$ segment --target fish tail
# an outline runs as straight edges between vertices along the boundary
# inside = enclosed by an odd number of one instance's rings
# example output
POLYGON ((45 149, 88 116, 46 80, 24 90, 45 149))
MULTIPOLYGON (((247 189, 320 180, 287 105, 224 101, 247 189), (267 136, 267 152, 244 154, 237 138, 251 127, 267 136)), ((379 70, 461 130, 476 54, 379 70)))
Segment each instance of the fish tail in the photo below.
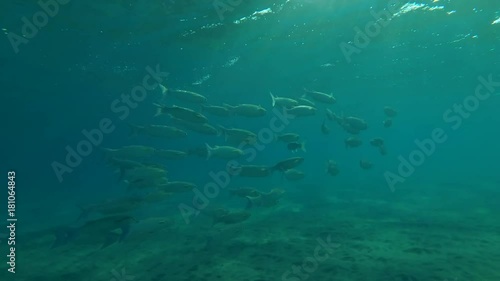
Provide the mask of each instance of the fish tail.
POLYGON ((131 225, 130 224, 126 224, 126 225, 121 226, 121 234, 118 240, 118 242, 122 242, 128 235, 130 232, 131 225))
POLYGON ((139 127, 136 125, 129 123, 127 123, 130 129, 129 136, 129 137, 133 137, 137 136, 139 131, 139 127))
POLYGON ((217 136, 221 136, 224 135, 226 141, 227 141, 227 137, 226 130, 228 130, 224 127, 220 125, 216 126, 218 127, 218 132, 217 136))
POLYGON ((80 215, 78 217, 76 221, 78 222, 87 218, 90 212, 90 210, 89 208, 85 208, 79 204, 77 204, 77 206, 80 210, 80 215))
POLYGON ((164 112, 164 106, 160 105, 161 104, 154 103, 153 106, 154 104, 157 108, 156 112, 154 116, 156 117, 162 115, 164 112))
POLYGON ((169 89, 163 85, 161 84, 159 84, 161 90, 163 95, 166 95, 167 94, 169 89))
POLYGON ((206 143, 205 146, 206 144, 207 155, 206 160, 209 160, 212 155, 212 152, 210 152, 214 149, 212 148, 206 143))
POLYGON ((105 148, 98 146, 98 148, 102 153, 102 158, 100 158, 106 161, 108 161, 113 158, 109 152, 110 150, 107 148, 105 148))
POLYGON ((247 196, 245 197, 247 200, 247 204, 245 208, 246 210, 247 208, 247 210, 252 208, 254 204, 252 200, 252 199, 247 196))
POLYGON ((275 107, 275 96, 273 95, 271 91, 269 92, 272 100, 272 107, 275 107))

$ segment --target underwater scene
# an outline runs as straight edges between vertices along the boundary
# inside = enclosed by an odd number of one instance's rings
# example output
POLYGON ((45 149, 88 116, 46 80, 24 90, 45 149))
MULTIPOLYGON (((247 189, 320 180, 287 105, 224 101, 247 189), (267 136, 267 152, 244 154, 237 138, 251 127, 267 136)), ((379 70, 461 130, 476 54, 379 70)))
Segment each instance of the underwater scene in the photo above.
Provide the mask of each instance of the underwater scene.
POLYGON ((438 281, 500 281, 500 1, 490 0, 279 0, 275 1, 251 0, 108 0, 4 0, 0 5, 0 81, 2 134, 0 160, 3 189, 0 193, 0 281, 438 281))

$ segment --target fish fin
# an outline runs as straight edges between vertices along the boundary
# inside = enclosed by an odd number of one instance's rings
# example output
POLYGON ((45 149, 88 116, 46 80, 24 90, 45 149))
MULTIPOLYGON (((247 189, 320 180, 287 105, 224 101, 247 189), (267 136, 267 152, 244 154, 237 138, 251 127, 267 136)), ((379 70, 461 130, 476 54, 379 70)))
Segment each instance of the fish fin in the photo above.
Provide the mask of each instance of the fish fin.
POLYGON ((246 210, 247 208, 247 210, 252 208, 254 204, 253 203, 252 199, 250 197, 246 196, 245 198, 247 199, 247 204, 245 208, 246 210))
POLYGON ((78 217, 76 221, 78 222, 87 218, 90 212, 90 210, 89 208, 85 208, 79 204, 77 204, 77 206, 80 210, 81 211, 79 216, 78 217))
POLYGON ((272 107, 275 107, 275 96, 271 93, 273 92, 269 91, 271 99, 272 99, 272 107))
POLYGON ((126 169, 122 167, 120 167, 119 170, 119 175, 117 179, 117 182, 119 182, 123 180, 125 176, 126 172, 126 169))
POLYGON ((302 142, 301 146, 301 150, 304 152, 308 152, 306 150, 305 144, 306 146, 306 142, 304 142, 306 141, 302 142))
POLYGON ((159 84, 161 90, 164 95, 168 94, 168 90, 169 90, 168 88, 161 84, 159 84))
POLYGON ((207 160, 209 160, 212 154, 211 151, 214 149, 212 148, 206 143, 205 142, 207 153, 206 161, 207 160))
POLYGON ((123 180, 123 181, 127 186, 127 192, 129 192, 133 189, 132 188, 130 181, 127 180, 123 180))

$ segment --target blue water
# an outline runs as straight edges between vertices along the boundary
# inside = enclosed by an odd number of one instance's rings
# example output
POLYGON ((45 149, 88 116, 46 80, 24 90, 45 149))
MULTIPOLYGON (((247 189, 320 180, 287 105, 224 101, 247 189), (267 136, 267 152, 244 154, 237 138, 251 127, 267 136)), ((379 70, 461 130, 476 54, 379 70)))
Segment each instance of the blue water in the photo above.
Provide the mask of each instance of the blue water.
MULTIPOLYGON (((67 1, 34 36, 21 36, 25 17, 32 23, 34 14, 44 10, 34 1, 10 1, 0 4, 0 27, 5 35, 0 42, 0 80, 2 127, 1 172, 16 171, 17 252, 26 254, 17 260, 16 275, 2 261, 2 280, 102 280, 112 279, 111 269, 125 266, 139 280, 274 280, 313 251, 318 233, 311 233, 302 243, 286 238, 319 226, 330 227, 331 220, 340 216, 355 225, 370 225, 378 233, 368 259, 364 260, 347 237, 337 236, 344 252, 357 257, 352 260, 338 256, 320 265, 308 278, 298 277, 289 280, 390 280, 498 280, 500 273, 491 267, 498 262, 498 205, 500 178, 498 170, 500 86, 500 3, 493 1, 445 1, 399 2, 389 7, 387 1, 241 1, 154 1, 146 3, 135 1, 67 1), (178 204, 190 204, 195 193, 188 191, 158 203, 147 204, 133 214, 139 221, 158 216, 176 222, 165 232, 177 238, 166 242, 162 235, 152 236, 143 244, 134 239, 134 227, 125 242, 99 251, 99 245, 71 243, 60 249, 51 250, 53 226, 74 225, 79 204, 88 205, 133 194, 108 165, 100 149, 136 145, 184 151, 206 145, 228 145, 221 136, 207 136, 188 131, 187 139, 165 140, 144 136, 130 137, 128 124, 171 124, 167 116, 155 117, 155 103, 184 106, 199 111, 200 106, 164 97, 156 87, 123 118, 111 105, 144 81, 148 66, 169 74, 162 85, 201 93, 213 105, 249 103, 265 107, 268 113, 262 117, 215 117, 206 113, 210 124, 247 129, 257 133, 267 127, 273 115, 269 92, 281 97, 298 98, 304 94, 303 87, 333 95, 338 100, 333 106, 317 102, 316 116, 294 118, 283 132, 298 133, 306 143, 307 152, 290 153, 283 142, 266 143, 252 161, 237 160, 242 164, 271 166, 290 157, 305 157, 304 163, 297 167, 307 175, 302 181, 285 181, 278 172, 267 178, 232 178, 227 188, 252 187, 264 193, 278 187, 286 191, 277 207, 251 209, 251 218, 238 224, 210 226, 210 218, 200 214, 187 225, 178 204), (404 223, 408 220, 429 223, 426 239, 453 233, 465 245, 470 238, 484 236, 485 245, 460 252, 460 246, 444 240, 428 246, 433 254, 405 254, 409 245, 396 246, 388 257, 378 242, 399 238, 379 223, 394 219, 404 223), (102 118, 109 118, 116 129, 104 137, 78 165, 59 177, 54 169, 54 162, 66 165, 67 147, 75 148, 85 138, 81 131, 97 129, 102 118), (327 122, 332 131, 324 136, 320 129, 327 108, 340 115, 364 118, 369 128, 359 134, 364 143, 361 147, 346 149, 344 142, 350 135, 334 122, 327 122), (435 129, 446 135, 410 174, 395 184, 388 183, 387 174, 399 175, 400 161, 419 149, 415 142, 431 138, 435 129), (363 30, 374 21, 372 13, 387 12, 390 18, 362 46, 356 44, 357 28, 363 30), (175 263, 156 265, 154 274, 140 267, 163 256, 148 249, 164 248, 164 255, 177 258, 175 263), (298 252, 255 246, 276 238, 261 229, 269 229, 298 252), (218 241, 207 257, 197 257, 192 246, 205 241, 218 241), (390 128, 383 127, 385 105, 399 111, 390 128), (382 156, 369 142, 374 137, 384 138, 388 153, 382 156), (335 177, 325 172, 327 160, 335 160, 341 172, 335 177), (232 270, 223 270, 206 262, 213 254, 216 264, 232 263, 232 270), (266 252, 282 255, 281 259, 250 258, 266 252), (365 171, 358 166, 361 159, 371 160, 375 167, 365 171), (140 246, 145 250, 122 258, 113 258, 140 246), (95 257, 91 262, 77 254, 83 249, 95 257), (461 231, 441 227, 459 223, 464 218, 461 231), (356 51, 347 57, 341 46, 349 46, 356 51), (218 12, 216 5, 230 5, 230 11, 218 12), (483 85, 484 99, 477 98, 476 88, 483 85), (49 264, 62 264, 68 254, 71 265, 54 267, 49 264), (245 236, 245 247, 230 244, 245 236), (465 116, 457 112, 455 105, 465 106, 465 116), (383 257, 389 262, 383 266, 373 261, 383 257), (447 263, 445 258, 459 255, 464 257, 447 263), (484 86, 483 80, 493 80, 490 88, 484 86), (194 263, 199 267, 193 272, 187 269, 194 263), (441 263, 433 267, 426 263, 441 263)), ((166 167, 169 179, 195 183, 200 190, 213 180, 208 174, 223 171, 228 161, 190 156, 181 160, 150 160, 166 167)), ((224 187, 208 206, 244 211, 247 202, 229 197, 224 187)), ((7 209, 7 197, 3 191, 1 207, 7 209)), ((0 249, 9 254, 4 240, 0 249)), ((413 231, 399 225, 399 231, 413 231)))

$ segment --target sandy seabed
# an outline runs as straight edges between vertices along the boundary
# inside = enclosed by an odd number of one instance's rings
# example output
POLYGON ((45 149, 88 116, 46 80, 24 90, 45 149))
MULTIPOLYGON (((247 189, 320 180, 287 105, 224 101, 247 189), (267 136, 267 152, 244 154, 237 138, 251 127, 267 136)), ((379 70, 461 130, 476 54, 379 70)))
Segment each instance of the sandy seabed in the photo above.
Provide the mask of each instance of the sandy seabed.
POLYGON ((301 185, 290 190, 279 205, 268 209, 253 209, 251 218, 239 224, 211 226, 210 218, 200 216, 190 224, 185 224, 181 217, 151 217, 138 222, 124 242, 100 249, 101 237, 73 242, 60 248, 50 249, 55 237, 46 231, 19 235, 15 274, 6 273, 7 265, 2 264, 1 280, 46 281, 160 281, 164 280, 201 281, 269 281, 273 280, 298 281, 500 281, 500 219, 498 215, 500 206, 491 195, 485 202, 480 195, 471 196, 471 187, 442 184, 437 187, 428 186, 386 194, 362 191, 366 187, 338 189, 327 195, 304 189, 318 186, 301 185), (318 240, 329 240, 336 246, 329 250, 316 251, 322 244, 318 240), (321 261, 314 257, 321 253, 321 261))

